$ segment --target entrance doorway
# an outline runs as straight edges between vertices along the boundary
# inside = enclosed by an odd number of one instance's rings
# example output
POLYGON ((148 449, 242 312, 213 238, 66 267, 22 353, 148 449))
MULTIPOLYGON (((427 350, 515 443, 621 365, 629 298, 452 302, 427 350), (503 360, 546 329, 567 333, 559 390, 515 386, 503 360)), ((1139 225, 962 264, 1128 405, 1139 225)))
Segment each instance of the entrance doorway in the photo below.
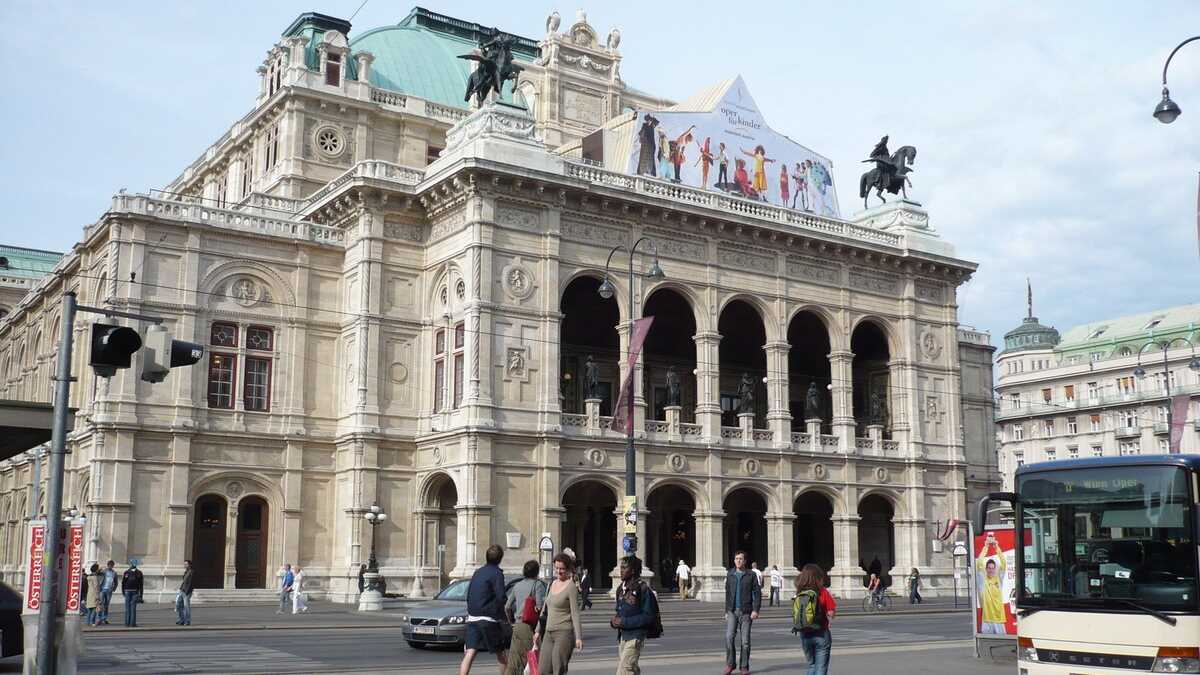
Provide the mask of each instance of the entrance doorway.
POLYGON ((872 494, 863 499, 859 505, 859 552, 862 559, 861 565, 868 574, 873 571, 879 574, 883 583, 890 586, 892 582, 890 573, 895 561, 895 546, 893 522, 894 509, 891 503, 882 495, 872 494))
POLYGON ((738 550, 745 551, 747 567, 756 562, 762 570, 767 563, 768 535, 766 519, 767 505, 762 495, 749 488, 738 488, 729 494, 724 501, 724 519, 725 565, 732 568, 735 554, 738 550))
POLYGON ((267 504, 261 497, 249 496, 242 499, 238 508, 238 515, 236 549, 236 588, 249 588, 258 589, 266 587, 267 573, 267 550, 269 526, 269 513, 267 504))
POLYGON ((696 567, 695 522, 695 503, 691 493, 677 485, 664 485, 650 492, 647 502, 650 512, 648 520, 646 553, 648 566, 654 573, 660 587, 664 589, 678 590, 675 580, 675 571, 681 558, 691 567, 696 567))
POLYGON ((227 508, 225 499, 217 495, 205 495, 198 498, 194 510, 193 538, 191 559, 194 571, 194 587, 199 588, 223 588, 226 538, 227 508))
POLYGON ((819 492, 810 491, 802 494, 796 499, 794 512, 796 517, 794 522, 793 533, 794 566, 798 569, 809 563, 815 563, 827 572, 834 565, 834 534, 832 518, 834 508, 828 498, 819 492))
POLYGON ((562 529, 562 545, 573 549, 581 567, 587 569, 594 590, 609 589, 613 583, 610 576, 617 563, 617 552, 616 497, 609 487, 599 481, 585 480, 571 485, 564 494, 562 501, 566 516, 562 529))

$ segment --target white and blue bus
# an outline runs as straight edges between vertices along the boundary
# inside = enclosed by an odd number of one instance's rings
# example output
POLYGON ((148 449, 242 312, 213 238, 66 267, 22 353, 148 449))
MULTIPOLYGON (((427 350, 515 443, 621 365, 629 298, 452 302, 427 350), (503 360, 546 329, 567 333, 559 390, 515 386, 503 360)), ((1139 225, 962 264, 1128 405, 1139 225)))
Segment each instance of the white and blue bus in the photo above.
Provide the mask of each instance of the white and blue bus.
POLYGON ((1112 673, 1200 673, 1200 588, 1197 571, 1200 560, 1200 455, 1147 455, 1059 461, 1022 466, 1015 474, 1015 493, 993 493, 980 502, 975 531, 983 532, 990 504, 1007 501, 1012 507, 1018 541, 1015 559, 1019 675, 1094 675, 1112 673))

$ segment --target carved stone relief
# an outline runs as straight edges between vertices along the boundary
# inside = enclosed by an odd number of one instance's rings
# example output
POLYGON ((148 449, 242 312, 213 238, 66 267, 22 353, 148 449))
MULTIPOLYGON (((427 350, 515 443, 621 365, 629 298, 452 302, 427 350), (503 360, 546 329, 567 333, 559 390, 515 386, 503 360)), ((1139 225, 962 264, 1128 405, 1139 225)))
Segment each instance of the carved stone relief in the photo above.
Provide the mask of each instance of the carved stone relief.
POLYGON ((682 472, 686 470, 688 465, 687 458, 680 453, 670 453, 667 458, 667 464, 673 472, 682 472))
POLYGON ((841 285, 841 273, 838 267, 827 262, 812 258, 800 256, 789 256, 786 261, 786 272, 788 276, 818 283, 833 285, 841 285))
POLYGON ((541 226, 541 213, 534 209, 501 202, 496 208, 495 219, 498 224, 519 227, 525 229, 539 230, 541 226))
POLYGON ((607 246, 614 246, 627 243, 627 236, 626 231, 611 227, 567 219, 564 219, 561 226, 561 232, 563 237, 570 239, 607 246))
POLYGON ((585 460, 592 466, 597 468, 605 466, 608 461, 608 455, 606 451, 600 448, 590 448, 585 453, 585 460))
POLYGON ((899 291, 900 279, 897 275, 859 268, 851 268, 849 282, 851 287, 862 290, 888 295, 896 295, 899 291))
POLYGON ((520 257, 513 259, 511 263, 502 268, 501 275, 501 283, 504 293, 511 299, 519 303, 531 297, 536 289, 533 273, 520 257))
POLYGON ((721 245, 718 249, 718 260, 720 264, 734 268, 754 271, 769 274, 776 274, 776 264, 774 256, 757 253, 721 245))
POLYGON ((934 361, 941 355, 942 349, 941 343, 934 332, 929 329, 925 329, 920 336, 919 341, 921 353, 927 361, 934 361))

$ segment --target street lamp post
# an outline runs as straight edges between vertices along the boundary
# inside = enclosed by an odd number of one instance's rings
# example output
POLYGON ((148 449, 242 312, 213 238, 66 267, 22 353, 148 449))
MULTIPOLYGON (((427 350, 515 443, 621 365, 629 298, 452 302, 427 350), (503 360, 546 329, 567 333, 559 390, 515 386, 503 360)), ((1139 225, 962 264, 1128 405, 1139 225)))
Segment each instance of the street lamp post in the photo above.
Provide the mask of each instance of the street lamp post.
POLYGON ((1163 67, 1162 82, 1163 86, 1162 93, 1162 100, 1155 108, 1153 115, 1156 119, 1165 124, 1170 124, 1182 113, 1181 108, 1170 98, 1167 83, 1167 71, 1172 59, 1181 47, 1193 41, 1200 40, 1200 35, 1185 40, 1175 47, 1168 57, 1163 67))
POLYGON ((1146 370, 1142 367, 1140 362, 1142 353, 1149 347, 1153 346, 1160 349, 1163 359, 1163 373, 1167 412, 1166 417, 1168 440, 1171 436, 1172 410, 1170 375, 1168 357, 1168 352, 1171 346, 1177 342, 1183 342, 1191 346, 1192 354, 1188 367, 1194 371, 1200 371, 1200 361, 1195 354, 1195 344, 1185 337, 1177 337, 1172 339, 1156 340, 1147 343, 1138 351, 1137 364, 1133 372, 1136 377, 1143 379, 1146 375, 1146 370))
MULTIPOLYGON (((627 432, 625 456, 625 493, 627 497, 636 498, 636 475, 633 420, 634 419, 633 380, 631 375, 631 385, 629 394, 625 399, 627 420, 626 425, 627 432)), ((652 249, 653 257, 651 266, 647 273, 647 278, 657 281, 666 277, 658 263, 657 246, 651 238, 642 236, 628 249, 629 255, 628 278, 628 309, 631 327, 633 325, 634 297, 634 257, 640 244, 645 241, 652 249)), ((613 255, 619 250, 625 249, 624 245, 618 245, 611 250, 607 258, 604 278, 598 289, 599 295, 606 300, 613 298, 616 289, 608 278, 613 255)), ((627 553, 636 556, 638 548, 637 533, 630 535, 627 553)))
POLYGON ((376 527, 387 520, 388 516, 379 505, 373 504, 364 514, 364 518, 371 527, 371 546, 364 579, 366 583, 366 587, 360 595, 359 604, 359 611, 377 611, 382 609, 382 594, 379 588, 379 571, 375 548, 376 537, 375 532, 376 527))

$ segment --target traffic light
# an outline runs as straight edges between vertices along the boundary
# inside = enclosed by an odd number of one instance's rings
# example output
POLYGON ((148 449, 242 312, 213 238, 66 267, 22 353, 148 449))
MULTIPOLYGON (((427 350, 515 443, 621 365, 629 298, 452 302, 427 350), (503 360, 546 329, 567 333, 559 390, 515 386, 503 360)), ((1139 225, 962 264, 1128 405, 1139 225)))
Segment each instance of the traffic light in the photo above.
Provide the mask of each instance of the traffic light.
POLYGON ((148 329, 144 348, 140 356, 141 366, 141 379, 153 383, 162 382, 171 368, 193 365, 202 358, 204 351, 202 346, 194 343, 171 339, 165 329, 159 325, 151 325, 148 329))
POLYGON ((90 364, 100 377, 112 377, 118 369, 130 368, 132 354, 142 347, 142 340, 138 333, 131 328, 97 322, 92 325, 90 364))

